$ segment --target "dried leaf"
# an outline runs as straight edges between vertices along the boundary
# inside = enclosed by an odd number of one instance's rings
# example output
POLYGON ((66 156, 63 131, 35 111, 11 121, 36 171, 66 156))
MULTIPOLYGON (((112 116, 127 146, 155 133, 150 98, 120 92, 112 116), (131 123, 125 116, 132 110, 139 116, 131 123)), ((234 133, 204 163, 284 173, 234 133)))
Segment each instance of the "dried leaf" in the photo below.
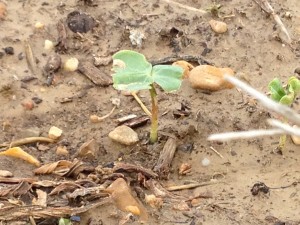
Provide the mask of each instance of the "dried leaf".
POLYGON ((61 176, 69 177, 73 176, 75 177, 80 173, 84 171, 90 171, 90 172, 94 171, 94 167, 89 166, 82 164, 84 163, 76 159, 72 162, 66 160, 62 160, 52 163, 47 164, 40 167, 35 170, 34 171, 35 174, 50 174, 52 173, 61 176))
POLYGON ((94 158, 95 158, 96 147, 96 143, 95 139, 92 139, 88 141, 83 144, 79 149, 75 155, 77 158, 77 156, 79 157, 83 157, 90 156, 94 158))
POLYGON ((19 184, 11 185, 5 187, 1 187, 0 190, 0 197, 4 197, 10 195, 10 194, 14 196, 20 196, 26 194, 31 189, 32 185, 25 181, 21 181, 19 184))
POLYGON ((12 147, 14 148, 9 148, 8 150, 1 152, 0 151, 0 155, 8 156, 12 157, 16 157, 17 158, 22 159, 36 166, 40 166, 40 162, 35 158, 26 152, 24 151, 19 147, 12 147))
POLYGON ((81 186, 72 181, 67 181, 65 182, 64 182, 60 184, 51 191, 49 195, 53 195, 61 193, 59 192, 73 191, 78 188, 81 188, 81 186))
POLYGON ((101 199, 93 203, 89 204, 85 206, 77 207, 72 207, 68 206, 62 207, 52 207, 30 206, 9 206, 1 208, 0 213, 0 221, 11 221, 15 220, 26 219, 30 216, 42 218, 51 218, 55 217, 57 218, 62 217, 66 217, 70 215, 79 214, 87 211, 91 209, 99 206, 109 202, 109 198, 105 198, 107 199, 101 199))
POLYGON ((163 199, 155 196, 156 195, 151 194, 149 195, 145 195, 145 202, 151 206, 153 208, 161 208, 163 204, 163 199))
POLYGON ((41 180, 43 181, 38 181, 31 184, 35 187, 52 187, 57 186, 58 182, 47 180, 41 180))
POLYGON ((61 160, 53 163, 49 163, 42 166, 34 170, 34 173, 37 174, 44 174, 59 173, 69 171, 70 168, 72 164, 72 162, 65 160, 61 160))
POLYGON ((132 214, 140 216, 141 220, 146 221, 148 220, 148 215, 146 210, 143 205, 139 202, 132 196, 131 191, 125 180, 121 178, 119 178, 113 182, 105 191, 112 195, 111 196, 118 209, 119 209, 126 212, 131 212, 132 214))
POLYGON ((37 196, 37 198, 34 198, 32 201, 32 205, 37 205, 45 207, 47 206, 47 193, 39 189, 36 190, 37 196))

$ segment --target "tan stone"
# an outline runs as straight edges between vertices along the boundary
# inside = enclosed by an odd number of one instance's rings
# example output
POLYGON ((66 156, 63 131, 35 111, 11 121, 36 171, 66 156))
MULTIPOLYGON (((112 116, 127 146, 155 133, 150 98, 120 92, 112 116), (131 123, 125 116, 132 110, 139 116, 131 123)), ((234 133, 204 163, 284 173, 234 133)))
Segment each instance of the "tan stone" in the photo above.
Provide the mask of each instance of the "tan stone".
POLYGON ((194 67, 194 66, 187 62, 183 60, 179 60, 181 61, 177 61, 172 64, 172 65, 179 66, 184 70, 183 77, 181 78, 185 79, 183 78, 188 78, 189 76, 190 69, 191 71, 194 67))
POLYGON ((209 23, 213 31, 219 34, 224 33, 228 30, 227 25, 226 23, 219 21, 214 20, 210 20, 209 23))
POLYGON ((233 76, 234 74, 233 70, 229 68, 218 68, 213 66, 207 65, 200 65, 191 70, 189 77, 189 81, 190 81, 192 87, 196 89, 202 89, 207 90, 216 91, 224 89, 229 89, 235 87, 229 82, 224 80, 224 78, 223 78, 225 74, 233 76))
POLYGON ((67 146, 58 146, 56 150, 56 154, 59 155, 66 156, 70 153, 69 152, 66 147, 67 146))
POLYGON ((124 125, 116 127, 113 131, 112 130, 109 134, 109 137, 113 140, 122 144, 126 145, 130 145, 134 144, 139 141, 138 135, 137 134, 134 130, 127 126, 124 125))
MULTIPOLYGON (((291 135, 292 140, 295 145, 300 145, 300 137, 299 136, 291 135)), ((295 124, 293 127, 298 128, 295 124)))
POLYGON ((50 129, 48 134, 49 138, 54 139, 58 139, 62 134, 62 130, 54 126, 53 125, 50 129))

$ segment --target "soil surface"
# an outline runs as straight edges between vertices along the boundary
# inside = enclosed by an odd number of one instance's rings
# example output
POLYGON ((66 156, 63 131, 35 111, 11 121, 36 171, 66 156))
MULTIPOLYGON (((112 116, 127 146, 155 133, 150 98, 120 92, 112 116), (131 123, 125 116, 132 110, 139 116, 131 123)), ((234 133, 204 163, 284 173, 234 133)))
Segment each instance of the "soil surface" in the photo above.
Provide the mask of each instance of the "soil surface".
MULTIPOLYGON (((56 51, 64 63, 68 58, 75 57, 81 62, 88 61, 95 64, 95 59, 109 59, 117 50, 130 49, 143 53, 151 62, 172 56, 189 56, 198 57, 218 67, 228 67, 258 90, 267 93, 267 84, 276 76, 285 82, 299 66, 300 0, 269 1, 281 18, 294 41, 290 45, 284 42, 284 35, 271 16, 267 15, 253 0, 220 0, 215 2, 221 5, 217 15, 190 10, 162 0, 141 1, 133 0, 109 1, 105 0, 83 1, 68 0, 64 1, 7 1, 7 15, 0 22, 0 67, 1 143, 6 143, 23 138, 39 135, 47 138, 50 127, 55 126, 63 130, 63 136, 55 143, 32 143, 20 147, 40 160, 42 164, 64 160, 73 161, 76 153, 82 144, 92 139, 96 141, 96 156, 79 158, 85 164, 93 167, 110 165, 115 162, 123 162, 153 169, 169 136, 175 136, 178 145, 167 180, 157 180, 165 187, 192 183, 213 182, 196 188, 172 192, 176 197, 164 197, 161 209, 151 208, 138 193, 154 194, 137 181, 137 173, 120 173, 131 185, 132 193, 145 206, 149 216, 149 224, 300 224, 300 184, 299 148, 289 137, 282 155, 275 151, 279 140, 278 136, 221 143, 206 141, 210 134, 223 132, 267 128, 266 119, 273 116, 253 99, 235 88, 213 92, 192 89, 187 79, 183 81, 181 89, 174 93, 168 94, 158 90, 159 112, 159 142, 153 145, 147 144, 150 122, 135 129, 141 139, 138 143, 128 147, 112 141, 107 135, 118 125, 116 119, 130 114, 145 115, 134 98, 117 91, 112 85, 106 86, 97 85, 81 72, 68 72, 61 69, 50 75, 42 71, 49 57, 56 51), (95 27, 86 33, 74 33, 67 26, 68 13, 78 10, 94 18, 95 27), (120 105, 111 116, 99 123, 91 123, 89 117, 93 114, 100 116, 108 114, 113 108, 111 98, 120 98, 120 105), (212 19, 223 21, 229 26, 225 34, 215 34, 208 22, 212 19), (140 47, 133 45, 128 37, 133 30, 145 35, 140 47), (261 191, 256 195, 251 194, 251 189, 257 182, 263 182, 269 189, 267 194, 261 191), (58 24, 60 20, 65 26, 67 36, 64 43, 59 39, 58 24), (189 163, 192 171, 186 175, 178 175, 178 169, 182 163, 189 163), (30 68, 26 58, 29 44, 32 50, 35 68, 30 68), (65 146, 69 153, 66 157, 55 153, 58 146, 65 146), (45 50, 44 45, 45 40, 50 40, 58 45, 52 50, 45 50), (186 106, 187 116, 176 117, 173 113, 181 109, 182 105, 186 106), (13 47, 14 54, 5 54, 5 47, 13 47), (30 111, 27 104, 34 99, 34 108, 30 111), (183 197, 197 200, 183 202, 179 200, 183 197), (44 28, 35 28, 37 22, 44 24, 44 28), (209 166, 202 163, 209 160, 209 166), (212 148, 221 154, 216 154, 212 148)), ((122 224, 127 214, 121 211, 112 203, 107 203, 80 214, 80 221, 73 224, 122 224)), ((0 169, 12 172, 15 178, 36 178, 40 180, 76 180, 52 175, 47 176, 35 175, 33 165, 15 158, 1 156, 0 169)), ((214 1, 176 0, 184 5, 204 10, 213 6, 214 1)), ((1 204, 14 203, 16 209, 27 202, 19 196, 0 198, 1 204)), ((112 64, 110 60, 106 65, 96 65, 102 76, 110 76, 112 64)), ((138 94, 147 107, 152 108, 148 91, 142 91, 138 94)), ((36 224, 55 224, 59 219, 53 218, 36 219, 36 224)), ((29 217, 25 216, 2 224, 23 224, 22 220, 29 222, 29 217)), ((128 217, 127 224, 140 224, 138 217, 128 217)), ((293 108, 299 111, 300 107, 296 103, 293 108)), ((35 189, 30 189, 31 195, 35 195, 35 189)), ((198 65, 194 60, 190 63, 198 65)))

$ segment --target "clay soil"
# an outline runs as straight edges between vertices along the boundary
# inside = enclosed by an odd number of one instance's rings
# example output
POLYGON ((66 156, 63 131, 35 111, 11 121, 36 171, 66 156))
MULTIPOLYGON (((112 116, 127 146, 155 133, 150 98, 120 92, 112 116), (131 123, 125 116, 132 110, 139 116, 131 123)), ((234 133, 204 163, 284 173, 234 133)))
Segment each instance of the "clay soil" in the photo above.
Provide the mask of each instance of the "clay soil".
MULTIPOLYGON (((42 70, 49 56, 55 52, 43 49, 46 38, 57 44, 58 37, 57 24, 60 19, 65 20, 70 12, 77 10, 87 13, 97 21, 97 26, 87 33, 76 34, 67 28, 67 50, 57 52, 64 62, 69 56, 94 63, 94 58, 110 57, 120 49, 129 49, 141 52, 152 62, 170 56, 188 56, 199 57, 218 67, 229 67, 258 90, 267 93, 268 82, 276 76, 285 81, 299 66, 300 0, 270 0, 271 4, 282 19, 293 40, 291 45, 284 43, 284 36, 274 21, 253 0, 220 0, 215 2, 222 5, 218 18, 210 13, 204 14, 158 0, 145 1, 129 0, 112 1, 104 0, 95 0, 92 6, 76 0, 56 1, 12 1, 7 1, 7 15, 0 23, 0 48, 14 47, 14 55, 4 54, 0 60, 0 118, 1 124, 0 143, 9 142, 38 133, 47 137, 50 126, 56 126, 63 130, 63 134, 58 142, 50 144, 38 143, 22 146, 22 148, 40 160, 43 164, 64 159, 72 161, 76 152, 84 142, 95 139, 97 144, 95 157, 79 158, 85 163, 94 167, 120 161, 153 169, 168 137, 175 135, 178 147, 171 165, 171 171, 167 180, 158 180, 163 186, 187 184, 193 182, 207 182, 212 180, 216 183, 191 189, 173 192, 177 196, 186 197, 201 196, 196 204, 187 203, 187 208, 178 208, 170 198, 166 197, 161 209, 153 209, 141 199, 149 214, 149 224, 300 224, 300 184, 299 149, 288 136, 286 147, 281 155, 274 150, 278 144, 279 136, 219 143, 206 141, 209 135, 220 132, 267 128, 266 119, 274 116, 248 96, 235 88, 213 92, 193 89, 185 79, 180 90, 169 95, 159 90, 159 142, 153 146, 147 143, 150 123, 135 129, 141 141, 135 145, 127 147, 111 140, 107 134, 117 126, 116 119, 129 114, 145 115, 133 97, 125 96, 110 85, 105 87, 96 85, 80 72, 66 72, 61 69, 55 73, 53 82, 48 86, 42 70), (111 98, 120 98, 121 104, 111 116, 100 123, 90 123, 89 116, 93 114, 103 116, 112 110, 111 98), (38 66, 34 74, 26 62, 24 43, 28 39, 38 66), (207 23, 213 18, 228 24, 228 31, 224 34, 215 34, 207 23), (132 45, 128 36, 131 30, 137 30, 145 35, 141 48, 132 45), (251 189, 256 182, 262 182, 271 188, 268 193, 251 194, 251 189), (21 102, 32 100, 33 96, 43 100, 31 110, 25 109, 21 102), (191 173, 178 176, 178 168, 183 162, 192 165, 191 173), (180 109, 182 104, 187 106, 188 116, 175 117, 173 113, 180 109), (56 154, 57 147, 65 145, 70 155, 62 156, 56 154), (46 25, 43 29, 34 28, 37 21, 46 25), (203 159, 209 159, 209 166, 202 166, 203 159), (216 154, 211 147, 218 151, 222 157, 216 154), (29 81, 23 78, 35 77, 29 81)), ((80 221, 73 224, 118 224, 126 215, 110 202, 80 214, 80 221)), ((66 179, 55 176, 34 176, 34 166, 22 160, 1 156, 0 169, 12 172, 16 178, 30 178, 57 180, 66 179)), ((215 1, 176 0, 187 6, 205 10, 213 5, 215 1)), ((125 178, 148 195, 152 193, 136 181, 136 173, 124 173, 125 178)), ((152 106, 147 91, 142 91, 138 94, 148 108, 152 106)), ((111 64, 97 66, 101 74, 111 75, 111 64)), ((36 219, 36 224, 55 224, 59 219, 48 220, 36 219)), ((29 221, 27 216, 15 221, 4 221, 0 224, 22 224, 22 220, 29 221)), ((126 224, 139 224, 138 218, 131 218, 126 224)), ((300 111, 298 105, 294 104, 294 109, 300 111)), ((0 200, 6 202, 8 198, 4 197, 0 200)), ((138 192, 132 187, 135 196, 138 192)))

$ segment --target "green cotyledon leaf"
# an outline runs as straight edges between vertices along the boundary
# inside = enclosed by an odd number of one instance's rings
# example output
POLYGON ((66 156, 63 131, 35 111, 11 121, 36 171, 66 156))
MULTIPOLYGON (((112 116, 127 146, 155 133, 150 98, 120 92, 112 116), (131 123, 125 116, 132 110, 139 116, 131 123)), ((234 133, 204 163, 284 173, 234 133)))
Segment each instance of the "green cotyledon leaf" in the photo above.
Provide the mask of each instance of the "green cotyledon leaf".
POLYGON ((293 103, 294 99, 294 93, 290 93, 290 94, 284 96, 280 99, 279 103, 286 105, 291 105, 293 103))
POLYGON ((178 90, 180 88, 182 81, 183 70, 182 68, 178 66, 166 65, 157 65, 153 67, 152 75, 154 82, 161 86, 164 91, 169 92, 178 90))
POLYGON ((71 221, 69 220, 71 219, 60 218, 59 221, 59 225, 72 225, 71 221))
POLYGON ((279 102, 280 102, 281 98, 285 96, 286 94, 285 90, 283 88, 281 83, 278 78, 276 78, 272 80, 268 85, 268 87, 271 93, 271 98, 276 101, 279 102))
POLYGON ((153 83, 153 79, 151 75, 152 69, 152 65, 146 60, 145 56, 141 54, 134 51, 128 50, 121 50, 112 56, 114 62, 113 69, 114 72, 113 77, 114 88, 121 90, 126 90, 133 91, 145 89, 151 89, 150 85, 153 83))
POLYGON ((288 89, 291 94, 293 91, 294 95, 294 99, 300 91, 300 83, 299 79, 294 76, 293 76, 289 78, 288 83, 288 89))

